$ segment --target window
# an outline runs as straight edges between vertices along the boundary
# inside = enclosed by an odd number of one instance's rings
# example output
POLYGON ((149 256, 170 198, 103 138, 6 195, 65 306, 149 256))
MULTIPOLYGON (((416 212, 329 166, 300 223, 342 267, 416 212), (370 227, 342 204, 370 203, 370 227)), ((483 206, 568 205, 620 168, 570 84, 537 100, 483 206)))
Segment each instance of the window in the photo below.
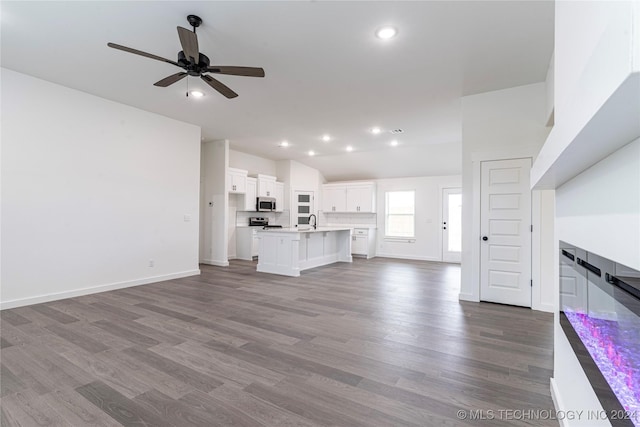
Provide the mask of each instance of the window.
POLYGON ((415 234, 415 191, 394 191, 385 193, 386 202, 385 207, 385 237, 408 237, 413 238, 415 234))

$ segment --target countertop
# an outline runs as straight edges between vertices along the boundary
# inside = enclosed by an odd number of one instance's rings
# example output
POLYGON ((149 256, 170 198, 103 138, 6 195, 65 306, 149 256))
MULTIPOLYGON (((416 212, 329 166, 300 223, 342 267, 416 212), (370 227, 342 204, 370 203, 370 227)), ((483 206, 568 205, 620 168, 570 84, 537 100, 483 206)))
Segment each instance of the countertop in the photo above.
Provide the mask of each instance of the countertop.
POLYGON ((266 232, 271 233, 275 232, 284 233, 315 233, 320 232, 343 231, 351 231, 351 227, 318 227, 317 229, 309 228, 310 229, 288 228, 279 228, 263 229, 259 229, 258 232, 266 232))
POLYGON ((330 223, 326 226, 329 227, 344 227, 352 229, 377 229, 377 225, 373 224, 346 224, 334 223, 330 223))

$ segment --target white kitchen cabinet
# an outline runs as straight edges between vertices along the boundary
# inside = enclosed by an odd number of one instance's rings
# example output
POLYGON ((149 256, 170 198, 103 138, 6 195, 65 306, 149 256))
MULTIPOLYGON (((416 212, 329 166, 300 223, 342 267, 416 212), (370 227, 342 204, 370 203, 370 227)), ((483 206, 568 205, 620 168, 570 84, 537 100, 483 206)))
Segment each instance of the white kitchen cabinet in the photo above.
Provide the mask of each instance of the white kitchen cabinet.
POLYGON ((374 183, 370 182, 361 182, 351 183, 347 182, 336 184, 327 184, 323 185, 323 209, 325 213, 331 212, 350 213, 375 213, 375 200, 376 188, 374 183))
POLYGON ((271 176, 267 175, 257 174, 257 187, 258 197, 275 197, 276 189, 276 177, 271 176))
POLYGON ((352 255, 362 256, 368 259, 375 256, 375 248, 376 230, 373 228, 354 228, 351 236, 352 242, 351 249, 352 255))
POLYGON ((247 177, 246 180, 246 189, 244 197, 244 211, 256 211, 257 184, 257 178, 247 177))
POLYGON ((346 185, 325 184, 323 187, 323 210, 325 213, 330 212, 346 212, 346 185))
POLYGON ((257 231, 261 227, 236 227, 236 259, 247 260, 252 260, 253 258, 258 256, 258 245, 259 241, 257 235, 257 231))
POLYGON ((367 213, 371 213, 375 212, 375 185, 371 182, 366 184, 348 185, 346 191, 346 206, 347 212, 367 213))
POLYGON ((246 190, 246 182, 248 171, 240 169, 232 168, 227 168, 227 189, 229 193, 233 193, 244 194, 246 190))
POLYGON ((276 182, 275 185, 275 190, 276 207, 276 211, 281 213, 284 209, 284 183, 280 182, 276 182))

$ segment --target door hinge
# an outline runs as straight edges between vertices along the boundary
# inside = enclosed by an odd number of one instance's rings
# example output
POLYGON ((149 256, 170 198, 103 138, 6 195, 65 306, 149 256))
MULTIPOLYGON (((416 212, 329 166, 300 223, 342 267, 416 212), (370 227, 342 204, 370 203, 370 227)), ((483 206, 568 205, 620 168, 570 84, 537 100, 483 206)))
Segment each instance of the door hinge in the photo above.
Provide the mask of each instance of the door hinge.
POLYGON ((531 288, 533 285, 533 281, 531 278, 530 283, 531 288))
POLYGON ((533 225, 530 225, 530 232, 533 232, 533 225))

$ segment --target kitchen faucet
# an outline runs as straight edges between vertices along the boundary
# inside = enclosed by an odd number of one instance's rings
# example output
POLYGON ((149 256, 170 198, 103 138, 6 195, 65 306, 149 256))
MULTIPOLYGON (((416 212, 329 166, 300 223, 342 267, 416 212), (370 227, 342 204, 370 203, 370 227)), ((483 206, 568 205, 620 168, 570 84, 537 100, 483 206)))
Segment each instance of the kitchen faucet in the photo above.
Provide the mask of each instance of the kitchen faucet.
POLYGON ((314 220, 312 226, 314 230, 317 228, 317 218, 315 214, 311 214, 309 217, 309 223, 311 226, 311 218, 312 216, 314 220))

